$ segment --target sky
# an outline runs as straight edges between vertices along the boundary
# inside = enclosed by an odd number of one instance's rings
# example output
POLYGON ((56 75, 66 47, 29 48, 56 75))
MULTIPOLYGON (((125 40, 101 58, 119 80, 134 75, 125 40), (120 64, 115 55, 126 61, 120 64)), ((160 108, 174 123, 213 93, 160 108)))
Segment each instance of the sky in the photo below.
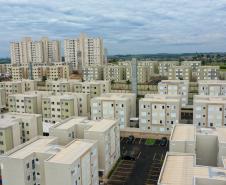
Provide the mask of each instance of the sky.
POLYGON ((64 38, 73 38, 78 36, 81 31, 90 36, 102 36, 109 55, 120 54, 141 54, 164 53, 210 52, 222 52, 226 51, 226 0, 32 0, 0 0, 0 57, 9 57, 9 43, 16 40, 17 41, 26 36, 31 36, 35 40, 43 36, 47 36, 52 39, 59 39, 63 41, 64 38))

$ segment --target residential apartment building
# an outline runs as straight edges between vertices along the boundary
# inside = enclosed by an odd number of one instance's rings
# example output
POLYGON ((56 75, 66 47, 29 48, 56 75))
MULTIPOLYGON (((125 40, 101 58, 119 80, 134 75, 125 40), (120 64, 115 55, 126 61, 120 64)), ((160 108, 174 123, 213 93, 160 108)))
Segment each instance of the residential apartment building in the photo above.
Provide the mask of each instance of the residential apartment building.
POLYGON ((28 73, 29 69, 28 66, 12 66, 11 69, 12 79, 14 80, 18 80, 27 79, 28 77, 28 73))
POLYGON ((185 66, 172 66, 174 67, 170 67, 168 70, 168 79, 171 80, 188 80, 190 81, 192 76, 192 72, 191 67, 185 66))
POLYGON ((226 183, 226 179, 224 174, 226 173, 225 167, 218 167, 206 166, 196 164, 197 157, 193 154, 185 153, 186 154, 180 153, 167 153, 161 171, 157 184, 160 185, 172 184, 175 185, 186 185, 184 184, 191 185, 222 185, 226 183))
POLYGON ((85 66, 87 67, 83 67, 82 72, 84 82, 85 81, 102 80, 103 80, 103 66, 85 66))
POLYGON ((46 122, 51 123, 55 123, 71 117, 80 115, 83 116, 87 116, 89 115, 88 104, 88 100, 84 98, 84 94, 75 94, 70 93, 72 94, 63 94, 59 95, 42 97, 42 103, 43 121, 46 122))
POLYGON ((6 90, 4 88, 0 88, 0 110, 6 107, 6 90))
POLYGON ((130 126, 130 118, 135 117, 136 117, 136 95, 131 93, 122 93, 124 94, 118 93, 105 93, 107 94, 103 94, 99 97, 96 97, 91 99, 91 119, 93 120, 108 119, 118 119, 120 128, 122 129, 130 126))
POLYGON ((197 73, 197 80, 218 80, 219 76, 220 67, 218 66, 200 66, 199 68, 198 66, 197 73))
POLYGON ((106 119, 97 121, 89 120, 85 117, 73 117, 75 118, 70 118, 60 123, 56 124, 50 128, 50 135, 59 138, 59 144, 65 145, 70 142, 75 138, 84 139, 96 140, 97 142, 98 149, 99 173, 106 177, 107 177, 109 173, 116 163, 120 156, 120 133, 118 124, 118 120, 110 120, 106 119))
POLYGON ((158 93, 161 94, 176 95, 180 95, 181 97, 181 106, 184 107, 188 104, 188 99, 189 85, 189 81, 185 80, 162 80, 158 85, 158 93))
POLYGON ((40 114, 41 112, 41 96, 40 96, 37 94, 13 94, 8 96, 8 106, 9 112, 26 113, 40 114))
POLYGON ((102 65, 104 64, 104 57, 105 59, 104 52, 103 39, 99 37, 95 38, 87 37, 84 33, 80 34, 79 38, 69 39, 65 39, 64 42, 64 48, 65 62, 72 65, 73 70, 81 70, 83 66, 102 65))
MULTIPOLYGON (((140 83, 145 83, 149 81, 152 75, 153 76, 154 76, 157 69, 157 62, 155 61, 137 61, 137 82, 140 83)), ((122 66, 126 66, 126 79, 127 81, 131 81, 132 77, 132 61, 122 61, 124 62, 119 62, 119 65, 122 66)))
POLYGON ((71 72, 70 66, 68 65, 62 64, 60 65, 52 65, 45 67, 46 71, 45 72, 47 79, 52 80, 67 79, 69 79, 69 76, 71 72))
POLYGON ((46 83, 46 87, 48 91, 59 92, 70 92, 72 91, 71 84, 69 80, 61 79, 63 80, 52 81, 54 80, 47 80, 46 83))
POLYGON ((159 69, 159 75, 162 76, 168 77, 169 75, 169 68, 171 68, 175 67, 179 65, 179 62, 177 61, 161 61, 163 62, 159 62, 158 71, 159 69))
POLYGON ((200 62, 202 61, 182 61, 181 64, 182 66, 186 66, 191 68, 192 72, 192 76, 197 76, 197 71, 199 66, 200 67, 202 63, 200 62))
POLYGON ((198 127, 219 127, 226 126, 226 98, 223 96, 208 96, 196 95, 194 96, 193 111, 193 124, 197 126, 198 127))
POLYGON ((0 116, 0 154, 2 154, 23 143, 39 135, 42 135, 42 116, 39 114, 33 114, 19 113, 21 114, 15 113, 5 113, 0 116))
POLYGON ((223 161, 226 156, 226 152, 225 148, 226 144, 226 128, 221 127, 217 128, 198 128, 194 125, 181 124, 175 126, 171 134, 170 141, 169 150, 170 152, 187 153, 195 154, 197 158, 196 159, 196 164, 201 165, 217 167, 223 167, 223 161))
POLYGON ((39 63, 46 63, 59 62, 61 61, 60 46, 60 42, 55 40, 56 41, 49 41, 47 37, 43 37, 41 40, 37 41, 33 41, 31 37, 27 37, 22 39, 22 41, 18 42, 11 42, 10 48, 11 54, 11 64, 18 64, 39 63))
POLYGON ((180 110, 181 104, 179 95, 165 95, 151 94, 147 94, 144 98, 140 99, 139 104, 139 128, 144 131, 149 131, 157 133, 170 133, 174 125, 180 123, 180 110))
POLYGON ((222 96, 226 95, 226 81, 220 80, 199 80, 198 83, 198 91, 199 95, 203 95, 218 96, 222 96))
POLYGON ((1 161, 2 163, 2 179, 4 185, 18 185, 33 184, 48 185, 73 185, 77 184, 82 185, 99 185, 98 172, 98 158, 97 145, 95 141, 83 140, 75 140, 64 146, 58 145, 57 138, 51 137, 38 137, 8 152, 1 161))
POLYGON ((87 81, 85 82, 77 82, 73 83, 72 87, 72 91, 74 92, 81 93, 85 93, 90 94, 90 96, 91 98, 101 96, 103 94, 108 93, 112 90, 111 89, 110 81, 87 81))
POLYGON ((120 65, 115 65, 109 64, 111 65, 105 65, 104 68, 104 80, 113 81, 115 82, 124 81, 126 80, 126 66, 120 65))

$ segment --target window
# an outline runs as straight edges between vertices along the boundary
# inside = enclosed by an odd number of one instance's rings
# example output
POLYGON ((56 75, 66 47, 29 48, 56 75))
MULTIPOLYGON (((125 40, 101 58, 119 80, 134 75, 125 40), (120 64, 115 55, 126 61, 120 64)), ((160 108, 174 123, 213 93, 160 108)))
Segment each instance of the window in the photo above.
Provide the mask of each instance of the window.
POLYGON ((29 167, 29 163, 26 164, 27 170, 29 167))

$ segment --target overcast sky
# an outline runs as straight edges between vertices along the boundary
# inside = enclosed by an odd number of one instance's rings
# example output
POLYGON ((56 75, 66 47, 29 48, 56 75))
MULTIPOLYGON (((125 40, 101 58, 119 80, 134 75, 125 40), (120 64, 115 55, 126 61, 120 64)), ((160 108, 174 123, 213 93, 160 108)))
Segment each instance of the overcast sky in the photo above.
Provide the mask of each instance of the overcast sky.
POLYGON ((9 56, 9 41, 18 40, 25 36, 32 36, 35 40, 43 36, 48 36, 52 39, 58 39, 69 38, 78 36, 80 32, 84 32, 91 36, 103 36, 104 42, 109 54, 173 53, 194 52, 226 51, 226 0, 32 0, 0 0, 0 57, 4 57, 9 56))

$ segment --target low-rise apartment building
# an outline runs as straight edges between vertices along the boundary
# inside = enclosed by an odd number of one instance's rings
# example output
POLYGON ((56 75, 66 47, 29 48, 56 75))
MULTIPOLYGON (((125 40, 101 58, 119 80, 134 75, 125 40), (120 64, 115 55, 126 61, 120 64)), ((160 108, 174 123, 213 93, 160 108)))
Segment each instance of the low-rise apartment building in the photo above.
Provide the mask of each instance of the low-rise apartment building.
POLYGON ((104 68, 104 80, 118 82, 127 80, 126 79, 126 66, 120 65, 105 65, 104 68))
POLYGON ((42 95, 41 105, 43 120, 46 123, 55 123, 62 120, 66 119, 72 116, 90 116, 90 96, 89 94, 79 93, 68 92, 66 93, 58 93, 50 95, 51 94, 47 94, 43 96, 42 95))
POLYGON ((197 80, 217 80, 219 79, 219 75, 220 67, 218 66, 200 66, 199 68, 198 66, 197 73, 197 80))
POLYGON ((170 133, 174 125, 180 123, 180 109, 181 105, 180 96, 176 95, 165 95, 151 94, 147 94, 144 98, 140 99, 139 104, 139 128, 144 131, 150 131, 156 133, 170 133))
POLYGON ((176 95, 180 95, 181 97, 181 106, 184 107, 188 104, 188 99, 189 85, 189 81, 185 80, 162 80, 158 85, 158 93, 161 94, 176 95))
POLYGON ((225 150, 226 142, 226 128, 222 127, 216 128, 198 128, 194 125, 180 124, 174 126, 169 142, 169 151, 171 152, 184 153, 191 153, 196 155, 196 164, 200 165, 211 166, 215 166, 223 167, 223 160, 226 156, 226 148, 225 150))
POLYGON ((30 94, 15 94, 9 95, 8 100, 8 106, 9 112, 25 113, 29 113, 40 114, 41 112, 41 96, 40 96, 37 94, 32 93, 30 94))
POLYGON ((191 67, 185 66, 172 66, 174 67, 170 67, 168 70, 168 79, 171 80, 186 80, 190 81, 192 76, 192 72, 191 67))
POLYGON ((69 76, 72 69, 71 70, 69 65, 62 65, 62 62, 61 65, 55 65, 47 66, 46 68, 46 72, 45 72, 47 79, 54 80, 65 79, 69 79, 69 76))
POLYGON ((191 67, 192 72, 192 76, 197 76, 197 71, 198 67, 200 67, 202 63, 201 61, 182 61, 181 64, 183 66, 191 67))
POLYGON ((199 95, 203 95, 218 96, 225 96, 226 94, 226 81, 220 80, 199 80, 198 83, 198 91, 199 95))
POLYGON ((23 79, 23 80, 12 81, 8 81, 0 82, 0 88, 1 88, 5 89, 6 95, 6 105, 8 102, 8 96, 12 94, 16 94, 23 93, 26 91, 33 91, 37 89, 37 81, 33 80, 28 80, 23 79))
POLYGON ((6 107, 7 102, 6 101, 6 90, 4 88, 0 88, 0 110, 6 107))
POLYGON ((82 93, 89 93, 91 98, 95 97, 103 95, 101 94, 109 93, 111 90, 111 86, 110 81, 103 81, 99 80, 101 81, 94 81, 78 82, 74 82, 72 85, 72 90, 73 92, 82 93))
MULTIPOLYGON (((151 77, 152 76, 154 75, 157 67, 157 62, 155 61, 137 61, 137 82, 140 83, 145 83, 149 81, 151 77)), ((121 66, 125 66, 126 68, 126 79, 127 81, 131 81, 132 79, 132 61, 122 61, 124 62, 119 62, 120 67, 121 66)))
POLYGON ((179 65, 179 62, 177 61, 163 61, 159 62, 158 68, 159 70, 159 75, 162 76, 168 77, 169 75, 169 68, 171 68, 175 67, 179 65))
POLYGON ((18 80, 27 79, 28 77, 28 73, 29 69, 27 64, 26 66, 12 66, 11 69, 12 79, 14 80, 18 80))
POLYGON ((136 95, 131 93, 105 93, 107 94, 103 94, 99 97, 96 97, 91 99, 91 119, 93 120, 108 119, 118 119, 120 128, 122 129, 130 126, 130 118, 135 117, 136 117, 136 95))
POLYGON ((42 116, 39 114, 33 114, 19 113, 21 114, 15 113, 5 113, 0 116, 0 154, 2 154, 15 147, 39 135, 42 135, 42 116))
POLYGON ((99 167, 99 171, 103 176, 108 177, 107 176, 119 158, 120 156, 120 133, 118 124, 118 120, 109 120, 107 119, 95 121, 93 120, 89 120, 85 117, 73 117, 75 118, 70 118, 60 123, 56 124, 50 128, 50 135, 59 138, 59 144, 65 145, 70 142, 75 138, 84 139, 96 140, 98 148, 99 167))
POLYGON ((4 185, 23 185, 27 184, 46 185, 73 185, 77 184, 84 185, 99 185, 98 170, 98 158, 97 145, 95 141, 83 140, 74 140, 68 144, 64 146, 58 145, 57 138, 53 137, 38 137, 10 151, 1 159, 2 167, 2 179, 4 185))
POLYGON ((83 80, 86 81, 101 80, 103 80, 103 66, 84 66, 82 70, 83 80))
POLYGON ((194 96, 193 111, 193 124, 197 126, 198 127, 219 127, 226 126, 226 98, 222 96, 208 96, 196 95, 194 96))

